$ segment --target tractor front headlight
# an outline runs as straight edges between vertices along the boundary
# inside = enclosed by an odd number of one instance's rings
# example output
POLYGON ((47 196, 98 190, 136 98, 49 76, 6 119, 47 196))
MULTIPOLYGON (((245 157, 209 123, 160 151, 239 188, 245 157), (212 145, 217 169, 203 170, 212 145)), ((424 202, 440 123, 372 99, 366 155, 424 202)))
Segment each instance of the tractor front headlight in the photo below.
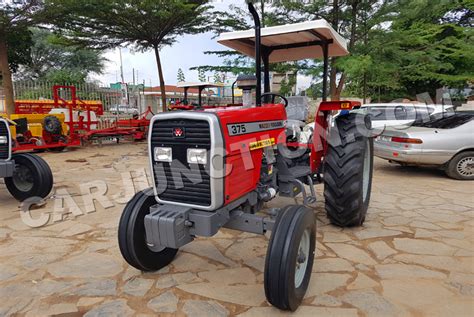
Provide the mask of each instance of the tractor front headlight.
POLYGON ((168 147, 155 147, 154 150, 154 157, 155 161, 162 162, 172 162, 172 148, 168 147))
POLYGON ((207 150, 205 149, 192 148, 188 148, 187 151, 187 162, 190 163, 197 164, 201 164, 205 165, 207 162, 207 150))
POLYGON ((6 144, 8 143, 8 139, 7 136, 0 136, 0 144, 6 144))

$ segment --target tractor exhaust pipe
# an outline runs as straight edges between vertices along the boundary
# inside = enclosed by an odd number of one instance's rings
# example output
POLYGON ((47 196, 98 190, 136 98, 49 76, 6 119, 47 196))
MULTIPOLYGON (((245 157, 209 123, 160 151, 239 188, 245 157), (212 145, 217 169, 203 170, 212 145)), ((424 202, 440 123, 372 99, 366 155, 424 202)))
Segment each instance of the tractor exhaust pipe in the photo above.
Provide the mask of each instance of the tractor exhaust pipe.
POLYGON ((255 30, 255 52, 256 74, 257 81, 256 88, 256 106, 259 107, 261 106, 261 25, 259 16, 252 2, 248 0, 248 8, 254 20, 255 30))

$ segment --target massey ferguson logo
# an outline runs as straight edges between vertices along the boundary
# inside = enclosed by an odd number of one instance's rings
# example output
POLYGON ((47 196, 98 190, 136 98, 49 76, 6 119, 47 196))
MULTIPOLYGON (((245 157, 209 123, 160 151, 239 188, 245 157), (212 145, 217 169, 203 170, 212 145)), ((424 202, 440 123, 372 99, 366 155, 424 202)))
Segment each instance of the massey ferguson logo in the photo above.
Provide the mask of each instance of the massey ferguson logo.
POLYGON ((173 136, 178 138, 185 137, 185 132, 184 128, 178 127, 174 128, 173 129, 173 136))

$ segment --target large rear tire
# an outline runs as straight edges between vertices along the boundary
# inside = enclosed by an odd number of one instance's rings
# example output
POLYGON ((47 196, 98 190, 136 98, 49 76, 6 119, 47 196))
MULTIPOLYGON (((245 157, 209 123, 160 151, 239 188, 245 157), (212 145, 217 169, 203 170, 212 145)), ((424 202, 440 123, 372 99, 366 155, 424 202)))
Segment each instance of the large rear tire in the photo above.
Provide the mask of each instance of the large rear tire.
POLYGON ((337 117, 335 121, 335 127, 330 130, 329 135, 327 152, 325 157, 324 170, 324 186, 325 206, 328 217, 332 224, 343 227, 358 226, 362 225, 365 220, 370 198, 372 181, 373 165, 373 139, 363 135, 361 131, 367 131, 367 127, 357 127, 356 122, 356 114, 351 114, 337 117))
POLYGON ((53 176, 50 168, 46 162, 41 157, 26 153, 14 154, 11 159, 15 161, 16 168, 13 176, 5 179, 5 183, 8 190, 14 198, 20 201, 23 201, 31 197, 35 197, 46 198, 50 192, 53 186, 53 176))
POLYGON ((150 188, 136 194, 126 205, 120 219, 118 231, 118 240, 121 253, 127 263, 141 271, 155 271, 160 269, 171 263, 179 249, 175 249, 164 247, 160 248, 154 247, 153 250, 147 245, 144 221, 145 216, 148 214, 151 206, 157 204, 152 189, 150 188))
POLYGON ((271 304, 280 309, 295 311, 302 301, 306 293, 310 280, 314 258, 316 238, 316 223, 313 211, 302 205, 288 206, 281 210, 276 220, 269 243, 266 257, 264 277, 264 283, 266 298, 271 304))

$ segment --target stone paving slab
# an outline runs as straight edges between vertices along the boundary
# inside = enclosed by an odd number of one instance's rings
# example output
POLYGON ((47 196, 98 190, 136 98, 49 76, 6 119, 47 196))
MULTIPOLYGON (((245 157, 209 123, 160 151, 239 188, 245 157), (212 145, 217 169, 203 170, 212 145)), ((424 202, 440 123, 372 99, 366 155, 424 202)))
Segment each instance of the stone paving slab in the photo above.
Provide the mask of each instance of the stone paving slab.
MULTIPOLYGON (((309 288, 302 305, 294 314, 279 311, 266 303, 263 286, 263 268, 269 235, 262 236, 223 229, 213 238, 199 239, 181 249, 173 264, 155 273, 142 273, 128 266, 120 255, 116 235, 118 220, 125 203, 134 192, 148 186, 145 171, 148 166, 145 143, 84 148, 64 153, 42 153, 54 172, 56 192, 44 207, 32 212, 33 219, 50 212, 50 223, 38 228, 30 228, 20 217, 19 204, 12 199, 0 182, 0 309, 0 316, 44 316, 51 315, 74 316, 165 316, 169 315, 190 316, 464 316, 474 316, 474 183, 449 179, 440 171, 421 168, 399 167, 376 158, 372 199, 366 222, 362 228, 340 229, 329 224, 324 211, 322 187, 317 185, 318 202, 314 210, 317 217, 317 252, 309 288), (105 185, 107 201, 90 200, 85 193, 99 191, 105 185)), ((266 207, 274 207, 294 203, 292 199, 276 198, 266 207)))

